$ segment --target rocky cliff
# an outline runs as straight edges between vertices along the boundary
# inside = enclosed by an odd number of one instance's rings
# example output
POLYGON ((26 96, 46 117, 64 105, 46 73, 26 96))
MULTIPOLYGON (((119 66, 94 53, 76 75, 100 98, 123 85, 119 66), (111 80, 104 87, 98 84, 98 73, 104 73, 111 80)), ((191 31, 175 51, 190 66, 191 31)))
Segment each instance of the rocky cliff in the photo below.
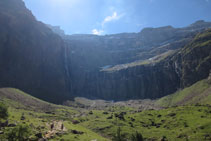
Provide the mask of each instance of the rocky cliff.
POLYGON ((124 33, 104 36, 86 35, 66 35, 57 27, 49 26, 37 21, 21 0, 0 0, 0 87, 14 87, 22 90, 44 100, 56 103, 60 103, 73 97, 81 96, 91 98, 98 98, 110 100, 118 100, 148 98, 156 98, 167 95, 192 84, 197 81, 207 77, 211 68, 210 63, 210 39, 210 30, 206 29, 211 27, 211 22, 198 21, 188 27, 180 28, 176 28, 169 26, 158 28, 147 28, 138 33, 124 33))
MULTIPOLYGON (((198 62, 196 60, 208 63, 205 58, 210 56, 210 50, 208 46, 205 46, 205 52, 200 50, 200 52, 194 50, 194 44, 199 32, 203 32, 209 27, 211 27, 210 23, 202 21, 199 21, 185 28, 174 28, 170 26, 158 28, 147 28, 138 33, 132 33, 102 36, 88 35, 74 35, 66 37, 66 42, 70 44, 69 61, 71 69, 72 80, 72 93, 76 96, 80 96, 92 98, 101 98, 109 100, 119 100, 143 98, 158 98, 172 93, 180 89, 190 85, 206 77, 209 70, 210 66, 205 67, 203 66, 199 69, 196 70, 198 75, 188 72, 192 69, 196 69, 198 64, 202 64, 198 62), (193 61, 196 61, 196 65, 186 65, 193 61), (190 50, 186 55, 184 50, 186 48, 190 50)), ((201 43, 209 41, 211 37, 206 37, 201 43)))
POLYGON ((58 35, 54 33, 42 23, 37 21, 30 11, 26 9, 24 3, 20 0, 1 0, 0 3, 0 87, 11 87, 18 88, 31 94, 39 98, 47 100, 53 102, 60 102, 66 98, 68 93, 67 80, 65 67, 64 63, 65 45, 62 39, 58 35))
POLYGON ((74 75, 73 80, 77 79, 78 83, 74 81, 73 86, 74 93, 78 96, 82 96, 92 98, 100 98, 110 100, 123 100, 127 99, 148 98, 158 98, 172 93, 182 88, 189 86, 198 81, 207 77, 211 68, 211 47, 210 43, 211 39, 211 29, 204 32, 199 34, 198 34, 184 47, 180 49, 160 55, 151 60, 134 62, 120 65, 117 65, 113 67, 104 69, 100 71, 96 70, 91 72, 86 70, 83 71, 79 70, 74 75))

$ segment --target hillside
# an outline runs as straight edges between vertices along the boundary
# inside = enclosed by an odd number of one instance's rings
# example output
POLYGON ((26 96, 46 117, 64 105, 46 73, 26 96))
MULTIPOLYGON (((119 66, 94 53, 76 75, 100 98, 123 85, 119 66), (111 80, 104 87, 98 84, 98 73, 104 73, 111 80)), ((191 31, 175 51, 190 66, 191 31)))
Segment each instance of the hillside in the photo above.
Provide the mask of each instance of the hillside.
POLYGON ((211 84, 209 79, 209 82, 206 78, 206 80, 202 80, 198 82, 191 86, 177 92, 171 95, 166 96, 162 98, 155 102, 160 106, 166 107, 173 106, 189 105, 200 104, 204 105, 208 104, 211 104, 211 84))
POLYGON ((72 123, 74 116, 79 114, 79 110, 68 107, 53 104, 40 100, 29 95, 19 90, 11 88, 4 88, 0 90, 0 101, 6 104, 9 108, 9 117, 6 121, 0 118, 0 132, 1 130, 0 139, 6 140, 6 136, 9 131, 17 126, 22 125, 30 127, 30 140, 37 140, 40 138, 50 139, 56 141, 62 138, 66 140, 89 140, 96 139, 104 141, 108 140, 88 129, 79 125, 76 125, 72 123), (54 124, 55 127, 52 131, 50 126, 54 124), (77 132, 83 132, 79 137, 77 132), (64 129, 61 129, 62 124, 64 125, 64 129), (3 129, 3 134, 1 133, 3 129))
MULTIPOLYGON (((115 103, 111 105, 106 102, 109 105, 99 108, 101 109, 93 107, 89 108, 84 107, 82 108, 76 106, 72 107, 62 106, 48 103, 33 97, 19 90, 11 88, 4 88, 0 90, 0 103, 5 103, 9 108, 9 117, 7 120, 0 118, 1 127, 0 130, 0 139, 6 139, 11 130, 16 129, 21 126, 30 128, 29 139, 32 140, 46 139, 54 141, 62 140, 69 141, 91 141, 95 140, 104 141, 109 141, 115 136, 118 128, 121 127, 121 136, 125 139, 130 139, 131 135, 137 131, 142 134, 143 138, 147 141, 164 139, 167 140, 211 140, 211 126, 210 117, 211 119, 210 103, 207 105, 192 105, 174 107, 162 109, 149 109, 141 110, 138 106, 142 107, 144 103, 150 103, 144 100, 138 105, 139 101, 127 102, 115 103), (130 105, 134 103, 137 103, 135 107, 130 105), (54 125, 52 129, 52 125, 54 125)), ((81 104, 83 104, 85 100, 80 100, 81 104)), ((101 102, 97 101, 95 102, 99 104, 101 102)))

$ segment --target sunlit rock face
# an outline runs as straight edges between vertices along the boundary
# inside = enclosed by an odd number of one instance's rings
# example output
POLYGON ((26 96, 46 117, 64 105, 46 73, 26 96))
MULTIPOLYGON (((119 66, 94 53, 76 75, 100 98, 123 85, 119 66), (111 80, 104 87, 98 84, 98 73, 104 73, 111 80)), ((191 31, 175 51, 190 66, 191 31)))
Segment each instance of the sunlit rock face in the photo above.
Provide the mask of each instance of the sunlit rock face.
POLYGON ((45 100, 56 103, 60 103, 73 97, 82 96, 89 98, 97 98, 111 100, 119 100, 149 98, 157 98, 174 92, 181 88, 188 86, 199 80, 207 77, 211 68, 210 65, 210 30, 204 31, 211 26, 210 22, 199 21, 185 28, 174 28, 169 26, 158 28, 147 28, 138 33, 126 33, 102 36, 90 35, 66 35, 57 27, 49 26, 37 21, 30 11, 26 9, 24 3, 20 0, 0 0, 0 87, 11 87, 18 88, 32 95, 45 100), (196 36, 199 32, 203 32, 203 34, 196 36))

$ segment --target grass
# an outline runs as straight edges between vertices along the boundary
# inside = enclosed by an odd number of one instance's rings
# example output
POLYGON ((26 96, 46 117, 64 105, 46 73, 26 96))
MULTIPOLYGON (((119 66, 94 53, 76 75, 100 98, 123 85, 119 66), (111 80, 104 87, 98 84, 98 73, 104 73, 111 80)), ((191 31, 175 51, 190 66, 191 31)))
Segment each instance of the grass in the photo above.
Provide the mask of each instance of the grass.
MULTIPOLYGON (((62 139, 69 141, 80 140, 84 141, 88 140, 90 141, 95 139, 99 140, 106 141, 108 140, 86 128, 81 126, 82 125, 74 125, 72 124, 73 116, 79 113, 77 110, 70 107, 63 106, 51 104, 35 98, 26 94, 26 93, 16 89, 9 88, 7 89, 1 89, 0 92, 0 97, 2 102, 4 103, 9 107, 8 112, 9 110, 9 117, 8 119, 9 123, 16 124, 26 124, 30 126, 33 132, 32 136, 33 138, 35 134, 40 132, 44 134, 50 130, 50 129, 49 125, 54 121, 62 121, 67 131, 66 133, 60 136, 55 135, 55 138, 51 139, 56 141, 62 139), (71 133, 71 130, 75 130, 80 131, 85 133, 81 135, 76 135, 71 133), (50 105, 51 109, 49 114, 49 109, 45 107, 50 105), (22 103, 24 99, 29 101, 26 103, 22 103), (22 115, 24 115, 25 119, 26 120, 21 120, 22 115), (33 104, 36 100, 37 104, 33 104), (30 105, 31 102, 33 106, 30 105)), ((6 132, 10 129, 7 127, 3 130, 6 132)), ((0 139, 1 139, 3 135, 0 135, 0 139)))
POLYGON ((166 96, 158 100, 157 100, 156 104, 161 106, 166 107, 178 105, 183 105, 198 104, 196 103, 203 104, 211 104, 211 84, 205 79, 206 80, 202 80, 189 87, 175 93, 171 95, 166 96))
MULTIPOLYGON (((168 101, 168 104, 162 106, 174 106, 165 109, 157 110, 138 111, 134 108, 126 106, 109 106, 99 110, 68 107, 59 105, 56 105, 41 101, 15 89, 0 89, 0 99, 9 106, 9 123, 26 124, 30 126, 32 130, 32 138, 35 138, 35 134, 40 132, 44 134, 50 130, 50 124, 55 121, 62 122, 66 129, 62 134, 54 135, 54 138, 48 140, 57 141, 61 140, 70 141, 110 141, 115 134, 118 128, 120 127, 124 138, 128 139, 137 131, 142 134, 145 140, 160 140, 164 135, 169 141, 179 140, 177 141, 190 140, 204 140, 205 136, 211 137, 211 107, 208 105, 196 105, 190 104, 194 101, 200 101, 204 103, 210 102, 210 93, 205 93, 210 88, 210 84, 206 80, 202 80, 194 85, 177 93, 161 99, 157 101, 157 104, 163 104, 168 101), (197 95, 186 102, 185 106, 175 106, 175 103, 177 103, 185 99, 193 92, 202 93, 197 95), (24 99, 19 99, 18 97, 24 98, 30 101, 27 103, 22 103, 24 99), (83 133, 81 134, 72 134, 73 130, 83 133), (122 120, 117 116, 124 112, 122 120), (72 124, 73 119, 80 122, 77 124, 72 124), (49 109, 44 106, 52 107, 49 114, 49 109), (24 114, 25 120, 21 120, 22 115, 24 114), (34 100, 40 104, 33 104, 34 100), (206 98, 201 98, 206 94, 206 98), (33 106, 29 104, 31 102, 33 106)), ((10 127, 7 127, 3 129, 6 133, 10 127)), ((59 129, 57 133, 60 133, 59 129)))
POLYGON ((168 51, 167 51, 152 58, 145 60, 140 60, 126 64, 117 65, 113 67, 101 70, 102 71, 113 72, 125 69, 134 67, 144 65, 148 65, 157 63, 163 60, 177 51, 173 50, 170 50, 168 51))
MULTIPOLYGON (((85 127, 90 128, 94 131, 104 135, 103 136, 111 137, 115 134, 118 127, 121 127, 122 132, 125 138, 129 139, 131 135, 137 131, 141 133, 145 139, 154 139, 158 140, 165 136, 166 136, 168 140, 184 140, 187 138, 191 140, 199 140, 203 139, 206 134, 210 135, 211 127, 211 112, 210 107, 206 106, 184 106, 180 107, 177 107, 160 110, 156 111, 157 110, 150 110, 137 113, 132 113, 127 111, 125 116, 125 120, 119 120, 118 118, 108 119, 106 118, 112 114, 111 112, 107 116, 102 114, 102 111, 94 111, 92 115, 88 115, 84 118, 77 119, 83 121, 79 124, 85 127)), ((117 111, 113 113, 114 115, 117 111)))

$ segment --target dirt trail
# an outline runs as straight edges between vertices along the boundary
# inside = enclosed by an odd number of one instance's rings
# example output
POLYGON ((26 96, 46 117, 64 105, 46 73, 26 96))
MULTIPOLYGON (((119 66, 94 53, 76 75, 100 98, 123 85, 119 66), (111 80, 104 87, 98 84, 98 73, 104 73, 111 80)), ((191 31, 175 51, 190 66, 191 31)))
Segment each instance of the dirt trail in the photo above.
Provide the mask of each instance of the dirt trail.
POLYGON ((52 138, 57 134, 62 134, 68 130, 64 127, 63 122, 64 121, 54 121, 51 123, 46 125, 48 126, 50 130, 45 134, 45 138, 48 139, 52 138))

